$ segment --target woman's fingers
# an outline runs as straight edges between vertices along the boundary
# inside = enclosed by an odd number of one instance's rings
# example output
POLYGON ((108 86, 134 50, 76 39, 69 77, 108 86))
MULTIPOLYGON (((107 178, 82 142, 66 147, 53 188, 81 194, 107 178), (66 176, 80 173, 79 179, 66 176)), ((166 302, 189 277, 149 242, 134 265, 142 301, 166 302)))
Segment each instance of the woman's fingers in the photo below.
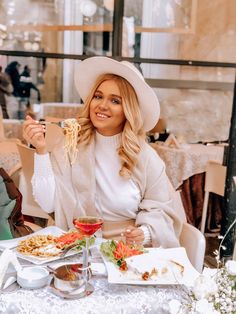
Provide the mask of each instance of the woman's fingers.
POLYGON ((45 130, 44 130, 43 126, 35 124, 31 124, 27 126, 24 129, 24 133, 25 137, 27 137, 26 139, 30 140, 31 139, 40 137, 44 137, 45 130))
POLYGON ((39 123, 38 121, 33 119, 29 116, 27 116, 25 122, 24 120, 23 129, 23 136, 26 141, 32 145, 37 149, 38 148, 40 149, 45 148, 45 144, 46 145, 44 136, 45 130, 45 126, 40 124, 39 123))
POLYGON ((130 245, 141 244, 143 243, 144 239, 141 235, 140 237, 132 238, 126 238, 126 243, 130 245))
POLYGON ((125 233, 124 231, 124 235, 126 239, 126 243, 129 244, 139 244, 143 243, 144 239, 144 234, 142 229, 136 227, 130 226, 128 228, 127 226, 125 233))

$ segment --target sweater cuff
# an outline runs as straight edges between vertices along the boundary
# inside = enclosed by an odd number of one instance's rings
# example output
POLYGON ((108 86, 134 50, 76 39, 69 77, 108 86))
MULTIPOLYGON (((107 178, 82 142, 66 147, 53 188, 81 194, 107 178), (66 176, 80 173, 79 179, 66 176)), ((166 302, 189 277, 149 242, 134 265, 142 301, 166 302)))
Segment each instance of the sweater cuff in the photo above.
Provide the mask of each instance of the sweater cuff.
POLYGON ((142 229, 142 230, 144 233, 144 238, 143 245, 145 245, 150 246, 152 242, 151 234, 148 226, 146 225, 142 225, 138 228, 142 229))
POLYGON ((34 156, 34 176, 39 177, 50 178, 48 177, 54 176, 52 168, 51 161, 49 155, 49 153, 43 154, 39 154, 35 153, 34 156))

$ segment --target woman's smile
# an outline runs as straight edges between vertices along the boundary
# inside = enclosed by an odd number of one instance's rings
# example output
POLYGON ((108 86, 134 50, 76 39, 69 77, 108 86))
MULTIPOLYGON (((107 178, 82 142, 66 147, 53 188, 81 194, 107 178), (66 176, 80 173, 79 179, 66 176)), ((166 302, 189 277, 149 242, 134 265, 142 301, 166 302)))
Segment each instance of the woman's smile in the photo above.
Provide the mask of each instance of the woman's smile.
POLYGON ((117 83, 113 80, 108 80, 103 82, 102 82, 95 92, 92 100, 90 104, 90 117, 93 124, 99 133, 105 136, 111 136, 120 133, 123 129, 124 124, 126 120, 123 109, 122 100, 119 89, 117 83))
POLYGON ((105 114, 101 113, 97 112, 99 113, 96 113, 98 119, 105 119, 109 118, 109 116, 105 114))

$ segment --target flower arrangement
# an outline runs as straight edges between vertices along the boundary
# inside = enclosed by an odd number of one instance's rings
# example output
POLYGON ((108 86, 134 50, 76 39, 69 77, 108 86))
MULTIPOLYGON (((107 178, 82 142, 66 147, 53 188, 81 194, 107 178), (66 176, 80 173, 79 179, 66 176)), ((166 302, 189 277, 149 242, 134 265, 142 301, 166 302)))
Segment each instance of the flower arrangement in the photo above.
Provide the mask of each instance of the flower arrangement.
POLYGON ((227 249, 223 245, 225 238, 236 223, 235 219, 223 237, 219 236, 221 240, 219 247, 219 249, 214 252, 217 263, 217 269, 204 269, 203 273, 196 279, 193 287, 190 293, 188 293, 188 301, 184 304, 177 300, 171 300, 169 303, 169 308, 170 314, 236 314, 236 261, 229 260, 224 264, 221 262, 220 255, 221 250, 227 249))

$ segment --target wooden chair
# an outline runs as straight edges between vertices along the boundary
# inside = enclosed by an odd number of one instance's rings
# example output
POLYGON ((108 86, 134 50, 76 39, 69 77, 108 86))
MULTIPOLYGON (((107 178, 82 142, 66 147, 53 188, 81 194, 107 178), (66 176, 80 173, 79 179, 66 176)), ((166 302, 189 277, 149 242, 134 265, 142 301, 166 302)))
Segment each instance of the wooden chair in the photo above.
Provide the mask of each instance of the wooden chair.
POLYGON ((166 122, 167 121, 163 118, 160 118, 152 130, 149 131, 149 133, 165 133, 167 127, 166 122))
POLYGON ((41 218, 45 219, 47 223, 47 225, 52 223, 51 220, 52 220, 50 216, 44 211, 39 206, 36 202, 33 197, 31 181, 32 175, 33 177, 34 159, 34 149, 32 149, 22 144, 17 144, 17 147, 21 158, 22 168, 20 175, 19 189, 21 192, 23 196, 22 205, 22 212, 24 215, 41 218))
POLYGON ((2 110, 0 106, 0 140, 4 139, 5 137, 3 125, 3 121, 2 110))
POLYGON ((182 203, 181 196, 179 191, 175 191, 174 198, 174 202, 177 208, 178 214, 183 222, 183 226, 182 231, 180 235, 180 245, 186 249, 186 252, 191 263, 197 271, 201 273, 203 268, 204 258, 205 256, 206 242, 205 238, 199 230, 195 227, 187 223, 186 218, 185 211, 182 203))
POLYGON ((226 176, 226 166, 223 166, 223 165, 213 161, 209 161, 207 164, 206 169, 205 178, 204 193, 205 191, 204 198, 202 215, 201 226, 201 231, 204 235, 207 213, 209 197, 209 192, 214 193, 221 196, 224 196, 224 192, 226 176))

